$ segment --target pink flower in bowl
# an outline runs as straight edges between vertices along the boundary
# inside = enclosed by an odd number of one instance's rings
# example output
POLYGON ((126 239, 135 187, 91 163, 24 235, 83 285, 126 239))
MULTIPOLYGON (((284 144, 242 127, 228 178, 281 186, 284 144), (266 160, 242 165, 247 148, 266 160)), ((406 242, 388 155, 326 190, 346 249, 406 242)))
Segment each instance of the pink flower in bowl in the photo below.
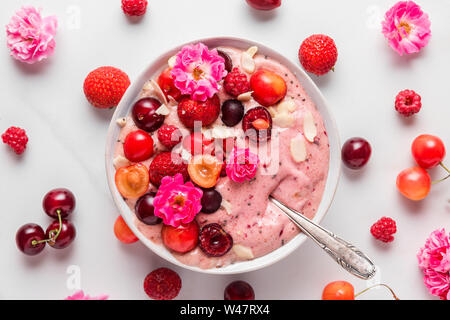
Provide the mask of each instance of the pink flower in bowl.
POLYGON ((174 227, 178 227, 182 224, 186 224, 192 222, 197 214, 199 213, 202 207, 201 203, 201 199, 203 195, 203 191, 199 188, 195 187, 191 182, 184 183, 182 174, 177 174, 173 177, 167 176, 162 179, 161 184, 155 197, 153 202, 155 215, 163 219, 163 223, 174 227))
POLYGON ((242 183, 246 181, 250 181, 255 177, 259 163, 259 157, 255 154, 251 152, 248 148, 242 149, 235 147, 232 153, 230 158, 227 163, 226 168, 226 172, 228 177, 235 182, 242 183))
POLYGON ((65 300, 106 300, 108 299, 108 295, 100 295, 96 297, 92 297, 88 295, 85 295, 83 291, 81 290, 76 292, 71 296, 66 297, 65 300))
POLYGON ((399 1, 389 10, 385 13, 385 19, 382 23, 382 31, 389 44, 399 55, 408 54, 419 52, 421 48, 425 47, 428 43, 431 36, 431 32, 430 27, 431 23, 427 14, 423 12, 419 5, 412 1, 399 1))
POLYGON ((205 101, 213 96, 219 91, 220 87, 218 83, 228 73, 225 69, 225 60, 218 54, 216 49, 209 50, 207 46, 202 43, 196 44, 188 45, 184 46, 176 56, 176 61, 171 73, 174 80, 174 85, 180 90, 183 95, 191 95, 191 98, 198 101, 205 101))
POLYGON ((20 61, 31 64, 42 60, 52 55, 55 47, 55 36, 57 28, 57 18, 53 16, 42 18, 39 10, 31 6, 24 6, 12 17, 9 23, 6 27, 7 39, 7 45, 10 50, 11 56, 20 61))

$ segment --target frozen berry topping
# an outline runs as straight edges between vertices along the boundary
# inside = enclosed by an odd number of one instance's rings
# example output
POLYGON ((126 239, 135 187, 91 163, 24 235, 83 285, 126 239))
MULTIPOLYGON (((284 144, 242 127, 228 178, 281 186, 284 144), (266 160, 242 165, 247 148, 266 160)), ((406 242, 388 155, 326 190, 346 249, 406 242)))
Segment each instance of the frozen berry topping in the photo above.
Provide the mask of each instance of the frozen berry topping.
POLYGON ((406 117, 408 117, 414 114, 419 112, 422 106, 421 100, 421 96, 412 90, 405 90, 398 93, 396 97, 395 104, 395 108, 397 112, 406 117))
POLYGON ((145 14, 147 9, 148 1, 146 0, 122 0, 122 8, 124 13, 129 16, 141 16, 145 14))
POLYGON ((182 174, 184 181, 187 181, 189 177, 187 170, 187 165, 178 153, 167 152, 163 152, 156 155, 149 167, 150 182, 155 186, 159 186, 163 177, 168 176, 174 176, 178 173, 182 174))
POLYGON ((234 97, 236 97, 243 93, 249 92, 250 90, 250 85, 246 75, 245 74, 240 72, 238 68, 233 68, 232 72, 231 72, 225 77, 224 82, 224 88, 227 93, 234 97))
POLYGON ((397 230, 396 227, 396 222, 392 219, 388 217, 383 217, 374 224, 372 226, 370 230, 371 234, 378 240, 385 242, 392 242, 394 239, 393 234, 395 234, 397 230))
POLYGON ((172 270, 167 268, 160 268, 153 271, 147 275, 144 281, 144 289, 146 293, 151 299, 158 300, 171 300, 178 296, 181 289, 182 283, 180 276, 172 270))
POLYGON ((11 127, 6 130, 6 132, 2 134, 2 139, 4 143, 8 145, 13 149, 16 154, 21 154, 25 151, 28 140, 25 130, 18 127, 11 127))

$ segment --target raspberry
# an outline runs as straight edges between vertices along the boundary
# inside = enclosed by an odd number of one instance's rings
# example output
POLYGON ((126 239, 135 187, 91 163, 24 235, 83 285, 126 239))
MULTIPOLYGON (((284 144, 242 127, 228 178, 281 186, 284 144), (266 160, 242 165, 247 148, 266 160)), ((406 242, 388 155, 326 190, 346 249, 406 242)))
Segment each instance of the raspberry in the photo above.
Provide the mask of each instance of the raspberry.
POLYGON ((319 75, 325 74, 332 70, 337 60, 338 52, 333 39, 328 36, 318 34, 320 35, 313 35, 304 40, 299 50, 299 58, 300 62, 306 71, 319 75))
POLYGON ((130 84, 130 80, 126 73, 114 67, 101 67, 91 72, 86 78, 84 84, 84 92, 88 101, 95 107, 100 108, 111 108, 117 106, 130 84))
POLYGON ((156 155, 149 167, 149 174, 151 183, 155 186, 159 187, 161 183, 162 178, 166 176, 173 176, 178 173, 182 174, 185 182, 189 179, 189 175, 187 169, 187 165, 178 153, 167 152, 163 152, 156 155))
POLYGON ((240 72, 238 68, 233 68, 232 72, 227 75, 224 80, 224 88, 226 92, 232 96, 236 97, 243 93, 249 92, 250 90, 250 84, 248 80, 246 75, 240 72))
POLYGON ((182 134, 180 130, 175 126, 171 125, 166 125, 165 123, 158 131, 158 139, 162 145, 163 145, 170 150, 174 147, 179 143, 181 142, 182 138, 182 134))
POLYGON ((206 225, 201 229, 199 240, 200 238, 200 247, 204 252, 210 256, 215 257, 219 257, 224 255, 230 250, 233 245, 233 239, 219 224, 215 223, 210 224, 206 225))
POLYGON ((151 299, 158 300, 171 300, 175 298, 179 294, 182 285, 182 281, 179 275, 175 272, 167 268, 160 268, 153 271, 147 275, 144 281, 144 289, 146 293, 151 299))
POLYGON ((220 113, 220 101, 219 96, 215 95, 211 98, 210 98, 203 102, 194 100, 188 97, 183 98, 180 102, 177 110, 180 121, 188 128, 194 128, 194 122, 201 122, 202 126, 207 126, 213 123, 218 117, 220 113))
POLYGON ((17 154, 21 154, 25 151, 28 140, 25 130, 18 127, 11 127, 6 130, 6 132, 2 134, 2 139, 4 143, 9 145, 14 151, 17 154))
POLYGON ((141 16, 145 14, 147 9, 148 1, 146 0, 122 0, 122 9, 124 13, 128 16, 141 16))
POLYGON ((396 97, 395 104, 395 108, 402 116, 408 117, 420 111, 422 105, 421 100, 421 96, 412 90, 405 90, 398 93, 396 97))
POLYGON ((396 233, 397 229, 396 228, 396 224, 394 220, 388 217, 383 217, 373 224, 370 230, 371 234, 377 239, 384 242, 392 242, 394 239, 393 234, 396 233))

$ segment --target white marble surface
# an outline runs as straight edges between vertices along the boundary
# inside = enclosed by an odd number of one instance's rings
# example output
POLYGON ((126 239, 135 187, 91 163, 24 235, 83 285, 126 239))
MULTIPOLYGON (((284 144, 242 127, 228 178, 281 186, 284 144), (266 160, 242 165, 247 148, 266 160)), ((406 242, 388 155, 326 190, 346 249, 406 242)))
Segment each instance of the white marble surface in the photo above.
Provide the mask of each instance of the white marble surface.
MULTIPOLYGON (((379 265, 381 281, 392 286, 403 299, 430 299, 417 266, 415 254, 430 232, 439 227, 450 229, 449 182, 434 187, 429 197, 420 203, 412 203, 400 197, 395 188, 395 177, 400 170, 413 164, 409 149, 414 136, 423 133, 437 134, 450 146, 448 83, 450 40, 450 4, 447 0, 419 1, 431 17, 433 37, 428 47, 420 55, 399 58, 385 43, 379 27, 380 16, 395 0, 304 1, 286 0, 277 11, 265 14, 250 10, 243 0, 212 1, 208 0, 150 0, 149 12, 141 22, 130 22, 122 13, 119 0, 55 0, 23 1, 1 1, 0 25, 5 25, 11 16, 22 4, 29 3, 44 8, 44 14, 57 14, 60 23, 55 56, 40 65, 26 66, 11 59, 5 44, 5 33, 0 31, 0 132, 14 124, 27 129, 30 140, 26 153, 19 158, 4 146, 0 146, 0 196, 2 207, 0 215, 0 250, 2 254, 0 266, 0 298, 59 299, 73 292, 73 278, 68 273, 79 272, 82 288, 89 294, 108 293, 113 299, 146 299, 141 285, 147 273, 157 267, 169 265, 140 244, 122 245, 115 238, 111 228, 118 213, 110 197, 106 182, 103 157, 106 132, 112 111, 96 110, 89 106, 83 95, 82 84, 88 72, 101 65, 112 65, 124 69, 132 79, 156 56, 179 43, 208 36, 228 35, 252 39, 266 44, 295 61, 301 40, 313 33, 327 33, 335 39, 340 54, 335 72, 315 80, 332 106, 343 139, 361 135, 372 143, 373 156, 368 166, 360 173, 344 170, 335 201, 322 224, 364 250, 379 265), (49 221, 41 209, 42 196, 50 189, 59 186, 69 187, 78 199, 74 220, 79 234, 71 249, 59 251, 48 248, 39 257, 27 258, 17 250, 14 239, 17 228, 26 222, 36 222, 46 227, 49 221), (406 88, 417 90, 423 97, 423 109, 418 116, 406 121, 395 114, 393 103, 396 92, 406 88), (399 230, 393 243, 385 245, 375 242, 369 232, 370 225, 384 214, 397 220, 399 230)), ((183 288, 179 297, 186 299, 222 298, 223 289, 228 282, 237 279, 250 281, 259 299, 319 299, 325 283, 340 279, 352 281, 357 290, 364 289, 367 283, 349 276, 309 240, 288 258, 263 270, 235 276, 211 276, 174 268, 183 278, 183 288)), ((384 290, 376 290, 366 296, 373 298, 390 298, 384 290)), ((434 176, 444 173, 436 169, 434 176)))

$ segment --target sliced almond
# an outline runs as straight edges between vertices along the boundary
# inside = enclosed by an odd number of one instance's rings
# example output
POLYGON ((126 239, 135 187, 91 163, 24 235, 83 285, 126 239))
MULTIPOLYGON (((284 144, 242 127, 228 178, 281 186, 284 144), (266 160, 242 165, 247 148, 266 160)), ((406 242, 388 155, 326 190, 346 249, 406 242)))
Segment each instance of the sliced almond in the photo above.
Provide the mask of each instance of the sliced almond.
POLYGON ((274 117, 273 118, 273 123, 278 126, 282 128, 288 128, 293 126, 295 121, 295 118, 291 115, 288 113, 276 113, 274 117))
POLYGON ((223 126, 217 126, 213 128, 211 133, 212 137, 212 138, 219 139, 224 139, 235 136, 235 130, 232 128, 227 127, 223 126))
POLYGON ((227 214, 231 215, 232 213, 232 204, 228 201, 224 199, 223 198, 221 205, 221 206, 227 213, 227 214))
POLYGON ((304 134, 307 140, 314 143, 314 139, 317 135, 317 129, 315 123, 314 118, 311 112, 310 111, 306 111, 304 115, 303 124, 304 134))
POLYGON ((277 108, 278 112, 289 112, 291 113, 295 111, 297 107, 297 106, 293 100, 286 100, 279 103, 276 108, 277 108))
POLYGON ((166 116, 170 114, 170 109, 164 104, 163 104, 154 112, 159 115, 163 115, 166 116))
POLYGON ((255 71, 256 67, 256 65, 252 57, 249 53, 245 52, 244 51, 241 55, 241 66, 244 71, 251 74, 252 73, 255 71))
POLYGON ((116 156, 113 160, 113 164, 116 169, 118 169, 122 167, 129 166, 131 164, 129 160, 124 157, 120 155, 118 156, 116 156))
POLYGON ((190 152, 184 149, 182 149, 180 154, 182 159, 188 162, 191 160, 192 156, 190 152))
POLYGON ((246 102, 251 100, 252 99, 252 95, 253 91, 248 91, 250 92, 243 93, 238 96, 237 99, 238 100, 242 102, 246 102))
POLYGON ((126 117, 123 117, 116 120, 117 125, 118 125, 123 128, 126 125, 127 121, 126 117))
POLYGON ((168 105, 170 106, 174 106, 178 104, 178 102, 170 95, 168 95, 168 105))
POLYGON ((232 248, 232 249, 237 256, 242 259, 245 259, 250 260, 254 258, 253 252, 252 252, 251 248, 241 245, 234 245, 232 248))
POLYGON ((169 58, 168 62, 168 66, 171 68, 173 68, 175 66, 176 60, 176 56, 173 56, 169 58))
POLYGON ((254 56, 258 51, 258 47, 257 46, 253 46, 249 48, 246 52, 247 53, 253 58, 254 56))
POLYGON ((299 163, 305 161, 307 156, 306 145, 303 137, 300 134, 296 136, 297 137, 291 139, 290 144, 290 149, 291 155, 295 162, 299 163))
POLYGON ((161 101, 165 104, 168 104, 168 102, 164 93, 157 82, 156 81, 152 79, 151 81, 150 79, 151 84, 153 87, 155 91, 155 93, 160 100, 161 101))

